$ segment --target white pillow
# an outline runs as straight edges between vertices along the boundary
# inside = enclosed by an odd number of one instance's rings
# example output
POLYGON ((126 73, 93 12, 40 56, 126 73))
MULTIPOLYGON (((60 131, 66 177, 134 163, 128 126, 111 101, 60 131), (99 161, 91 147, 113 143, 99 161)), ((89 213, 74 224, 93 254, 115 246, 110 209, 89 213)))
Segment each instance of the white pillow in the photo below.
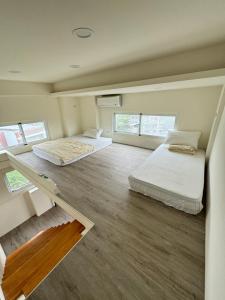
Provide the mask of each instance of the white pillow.
POLYGON ((182 131, 170 130, 169 129, 167 138, 165 142, 167 144, 184 145, 188 145, 193 147, 197 149, 198 147, 198 143, 201 133, 200 131, 182 131))
POLYGON ((97 139, 100 137, 103 131, 103 129, 89 128, 91 129, 87 129, 83 134, 83 136, 97 139))

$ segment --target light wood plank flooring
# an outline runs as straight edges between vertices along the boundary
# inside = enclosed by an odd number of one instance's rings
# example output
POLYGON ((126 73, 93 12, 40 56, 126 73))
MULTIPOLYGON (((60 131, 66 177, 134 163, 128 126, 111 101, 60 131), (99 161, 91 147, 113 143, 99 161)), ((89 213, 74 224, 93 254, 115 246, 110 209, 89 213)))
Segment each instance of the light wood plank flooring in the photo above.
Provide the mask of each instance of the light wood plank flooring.
POLYGON ((6 260, 4 274, 1 285, 6 300, 17 300, 22 294, 27 298, 51 272, 67 254, 71 251, 81 238, 81 233, 85 228, 81 223, 76 220, 74 221, 58 225, 58 226, 49 228, 40 232, 16 250, 8 255, 6 260))
POLYGON ((74 219, 70 216, 58 206, 55 206, 53 209, 49 210, 45 213, 38 217, 34 216, 27 221, 22 224, 0 238, 0 242, 4 249, 4 252, 8 255, 13 252, 33 237, 38 233, 42 231, 59 225, 65 223, 74 221, 72 220, 74 219))
POLYGON ((118 144, 114 144, 67 167, 58 167, 37 157, 30 152, 18 156, 38 170, 46 174, 56 182, 65 200, 94 222, 95 226, 78 245, 37 289, 29 299, 34 300, 74 300, 78 299, 87 300, 133 299, 144 300, 187 300, 196 299, 200 300, 204 298, 204 212, 197 216, 192 216, 166 206, 154 200, 128 190, 128 177, 129 173, 142 163, 149 154, 148 150, 118 144))

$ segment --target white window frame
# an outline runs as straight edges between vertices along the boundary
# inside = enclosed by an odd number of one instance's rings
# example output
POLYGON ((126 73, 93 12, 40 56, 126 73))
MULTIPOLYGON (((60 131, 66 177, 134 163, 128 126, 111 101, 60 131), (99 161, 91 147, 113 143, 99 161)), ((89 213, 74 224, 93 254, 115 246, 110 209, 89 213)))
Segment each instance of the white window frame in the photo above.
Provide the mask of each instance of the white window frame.
POLYGON ((133 135, 138 136, 143 136, 154 137, 165 138, 165 136, 160 135, 146 134, 142 134, 141 132, 141 128, 142 116, 156 116, 175 117, 174 129, 176 129, 177 117, 177 115, 175 114, 164 114, 166 113, 159 114, 155 114, 137 113, 132 113, 120 112, 116 112, 114 113, 113 122, 113 132, 121 134, 133 135), (139 132, 137 133, 131 133, 124 131, 117 131, 116 128, 116 116, 117 114, 122 115, 120 114, 131 115, 139 115, 139 132))
POLYGON ((15 171, 15 169, 7 168, 4 172, 3 176, 7 189, 10 193, 18 193, 25 190, 29 190, 30 188, 34 186, 32 182, 29 181, 28 183, 24 185, 19 188, 14 190, 15 189, 12 189, 8 180, 6 174, 12 171, 15 171))
POLYGON ((120 112, 122 113, 118 112, 116 112, 114 113, 113 122, 113 132, 122 134, 133 135, 140 135, 140 125, 139 128, 138 133, 135 133, 123 131, 117 131, 116 128, 116 115, 123 115, 121 114, 128 115, 135 115, 139 116, 139 125, 140 123, 140 113, 130 113, 120 112))
POLYGON ((7 150, 16 149, 24 147, 28 145, 34 145, 38 143, 40 143, 40 141, 44 141, 42 142, 49 140, 49 133, 48 129, 47 122, 42 120, 36 120, 34 121, 28 121, 18 122, 2 123, 0 124, 0 128, 4 126, 18 125, 20 131, 22 135, 23 143, 22 143, 18 145, 10 146, 3 149, 1 150, 7 150), (25 124, 39 123, 40 122, 44 123, 44 126, 46 134, 46 138, 44 139, 42 139, 28 143, 27 144, 24 132, 22 125, 25 124))

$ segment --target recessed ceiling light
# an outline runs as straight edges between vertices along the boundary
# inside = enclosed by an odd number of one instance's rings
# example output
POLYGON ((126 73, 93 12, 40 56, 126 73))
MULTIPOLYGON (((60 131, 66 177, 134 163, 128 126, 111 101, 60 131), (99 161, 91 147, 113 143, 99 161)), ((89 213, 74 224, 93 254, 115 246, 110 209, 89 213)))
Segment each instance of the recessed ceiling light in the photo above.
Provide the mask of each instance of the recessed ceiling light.
POLYGON ((80 65, 70 65, 70 68, 80 68, 80 65))
POLYGON ((79 27, 81 28, 77 28, 72 30, 72 34, 75 35, 80 38, 87 38, 91 37, 91 36, 94 32, 94 30, 90 28, 86 27, 79 27))
POLYGON ((7 72, 14 74, 18 74, 22 72, 19 70, 10 70, 7 72))

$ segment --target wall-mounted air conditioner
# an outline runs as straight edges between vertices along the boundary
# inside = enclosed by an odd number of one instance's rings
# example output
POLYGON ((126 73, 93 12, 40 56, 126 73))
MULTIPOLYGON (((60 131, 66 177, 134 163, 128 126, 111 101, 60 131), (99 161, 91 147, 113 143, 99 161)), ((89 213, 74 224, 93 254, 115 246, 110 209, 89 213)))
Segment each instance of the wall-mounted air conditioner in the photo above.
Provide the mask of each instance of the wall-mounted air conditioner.
POLYGON ((97 96, 96 98, 96 102, 98 107, 109 108, 121 107, 122 105, 122 96, 120 95, 108 95, 104 96, 97 96))

